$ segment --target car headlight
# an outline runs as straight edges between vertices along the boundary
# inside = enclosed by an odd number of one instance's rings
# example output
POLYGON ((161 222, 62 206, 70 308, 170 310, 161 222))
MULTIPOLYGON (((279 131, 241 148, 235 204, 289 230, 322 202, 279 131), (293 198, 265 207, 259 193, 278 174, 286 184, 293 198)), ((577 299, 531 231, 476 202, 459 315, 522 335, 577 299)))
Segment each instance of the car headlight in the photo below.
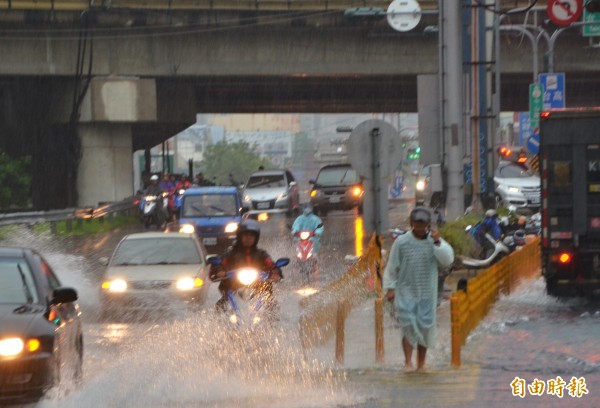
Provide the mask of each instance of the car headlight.
POLYGON ((102 288, 107 290, 110 292, 114 292, 121 293, 126 291, 127 289, 127 283, 125 280, 121 279, 113 279, 115 280, 107 281, 103 282, 102 287, 102 288))
POLYGON ((22 339, 18 338, 9 338, 0 341, 0 356, 7 357, 12 357, 17 355, 21 353, 24 349, 25 345, 22 339))
POLYGON ((187 278, 182 278, 178 280, 176 284, 176 288, 179 290, 191 290, 195 288, 201 287, 203 284, 203 280, 200 278, 193 278, 189 277, 187 278))
POLYGON ((423 180, 419 180, 416 184, 416 189, 420 191, 423 191, 425 188, 425 182, 423 180))
POLYGON ((310 232, 306 231, 302 231, 300 234, 300 238, 303 240, 305 240, 309 238, 310 236, 310 232))
POLYGON ((238 223, 233 222, 228 224, 227 224, 225 228, 225 233, 232 233, 236 231, 237 231, 238 227, 238 223))
POLYGON ((511 186, 507 187, 507 189, 509 192, 518 193, 521 191, 519 187, 514 186, 511 186))
POLYGON ((195 233, 195 226, 191 224, 184 224, 180 226, 179 231, 181 233, 195 233))
POLYGON ((352 191, 353 195, 357 197, 361 196, 363 192, 361 187, 355 187, 352 191))
POLYGON ((310 195, 311 197, 315 197, 319 194, 318 190, 311 190, 310 195))
POLYGON ((244 285, 250 285, 256 281, 258 277, 258 271, 255 269, 249 268, 245 268, 238 271, 237 276, 238 281, 244 285))

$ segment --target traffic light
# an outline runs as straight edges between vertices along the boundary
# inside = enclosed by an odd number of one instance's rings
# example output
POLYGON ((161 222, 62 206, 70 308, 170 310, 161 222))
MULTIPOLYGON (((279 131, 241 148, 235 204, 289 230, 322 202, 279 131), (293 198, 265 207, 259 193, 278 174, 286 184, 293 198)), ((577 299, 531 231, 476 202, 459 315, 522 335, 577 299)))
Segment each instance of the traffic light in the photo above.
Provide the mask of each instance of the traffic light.
POLYGON ((600 0, 587 0, 585 3, 584 7, 586 10, 586 11, 594 13, 596 12, 600 12, 600 0))
POLYGON ((524 165, 527 161, 528 158, 523 148, 513 148, 506 146, 500 146, 497 150, 498 154, 503 158, 508 161, 509 161, 524 165))
POLYGON ((420 147, 416 147, 418 148, 409 148, 407 151, 407 159, 410 160, 415 160, 420 158, 420 147))

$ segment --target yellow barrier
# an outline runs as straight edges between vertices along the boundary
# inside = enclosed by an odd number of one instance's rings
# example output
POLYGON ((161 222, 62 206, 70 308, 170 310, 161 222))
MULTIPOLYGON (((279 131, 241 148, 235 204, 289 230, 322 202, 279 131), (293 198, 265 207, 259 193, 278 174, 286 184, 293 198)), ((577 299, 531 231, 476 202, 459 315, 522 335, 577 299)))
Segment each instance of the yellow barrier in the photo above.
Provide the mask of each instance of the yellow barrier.
POLYGON ((469 334, 487 314, 491 307, 497 299, 500 293, 507 294, 512 290, 524 279, 540 274, 541 263, 540 258, 540 241, 539 236, 520 250, 509 255, 496 264, 483 271, 477 276, 469 280, 466 292, 461 290, 453 293, 451 299, 452 365, 459 367, 461 363, 460 351, 469 334))
POLYGON ((305 350, 324 344, 336 333, 336 358, 338 362, 343 362, 344 342, 344 326, 345 320, 352 308, 361 303, 374 288, 369 288, 369 282, 374 282, 373 286, 377 286, 379 294, 381 285, 378 281, 377 266, 381 264, 380 250, 374 234, 365 252, 358 260, 343 276, 327 285, 318 292, 301 301, 300 330, 302 345, 305 350))

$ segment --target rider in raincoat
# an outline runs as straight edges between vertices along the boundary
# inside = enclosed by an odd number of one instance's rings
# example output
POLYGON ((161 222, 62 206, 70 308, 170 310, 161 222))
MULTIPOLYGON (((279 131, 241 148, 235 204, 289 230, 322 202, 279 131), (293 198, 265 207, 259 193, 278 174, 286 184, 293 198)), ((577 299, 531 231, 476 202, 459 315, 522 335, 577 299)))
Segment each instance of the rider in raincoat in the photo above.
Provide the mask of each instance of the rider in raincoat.
POLYGON ((402 330, 402 344, 407 368, 412 368, 412 350, 417 347, 417 369, 424 369, 427 348, 432 347, 435 342, 436 312, 438 285, 438 267, 448 267, 453 263, 454 255, 452 247, 440 237, 437 230, 431 230, 431 213, 425 207, 417 207, 411 212, 410 219, 412 231, 398 237, 393 243, 383 277, 383 289, 386 293, 386 298, 394 304, 397 317, 402 330))
POLYGON ((308 203, 303 210, 303 213, 297 217, 292 226, 292 234, 294 237, 294 242, 297 242, 300 238, 294 235, 300 231, 305 230, 316 233, 310 239, 313 244, 313 250, 315 257, 318 253, 320 248, 320 237, 324 231, 322 220, 318 216, 313 213, 313 207, 308 203))

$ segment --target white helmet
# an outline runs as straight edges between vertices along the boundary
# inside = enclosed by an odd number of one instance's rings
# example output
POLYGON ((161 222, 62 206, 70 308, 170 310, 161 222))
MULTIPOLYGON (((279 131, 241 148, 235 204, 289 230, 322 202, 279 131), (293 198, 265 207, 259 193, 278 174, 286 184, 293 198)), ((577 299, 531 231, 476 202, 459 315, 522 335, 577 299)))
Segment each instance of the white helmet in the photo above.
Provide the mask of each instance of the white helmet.
POLYGON ((153 181, 157 181, 159 180, 159 176, 155 174, 151 176, 150 180, 153 181))

